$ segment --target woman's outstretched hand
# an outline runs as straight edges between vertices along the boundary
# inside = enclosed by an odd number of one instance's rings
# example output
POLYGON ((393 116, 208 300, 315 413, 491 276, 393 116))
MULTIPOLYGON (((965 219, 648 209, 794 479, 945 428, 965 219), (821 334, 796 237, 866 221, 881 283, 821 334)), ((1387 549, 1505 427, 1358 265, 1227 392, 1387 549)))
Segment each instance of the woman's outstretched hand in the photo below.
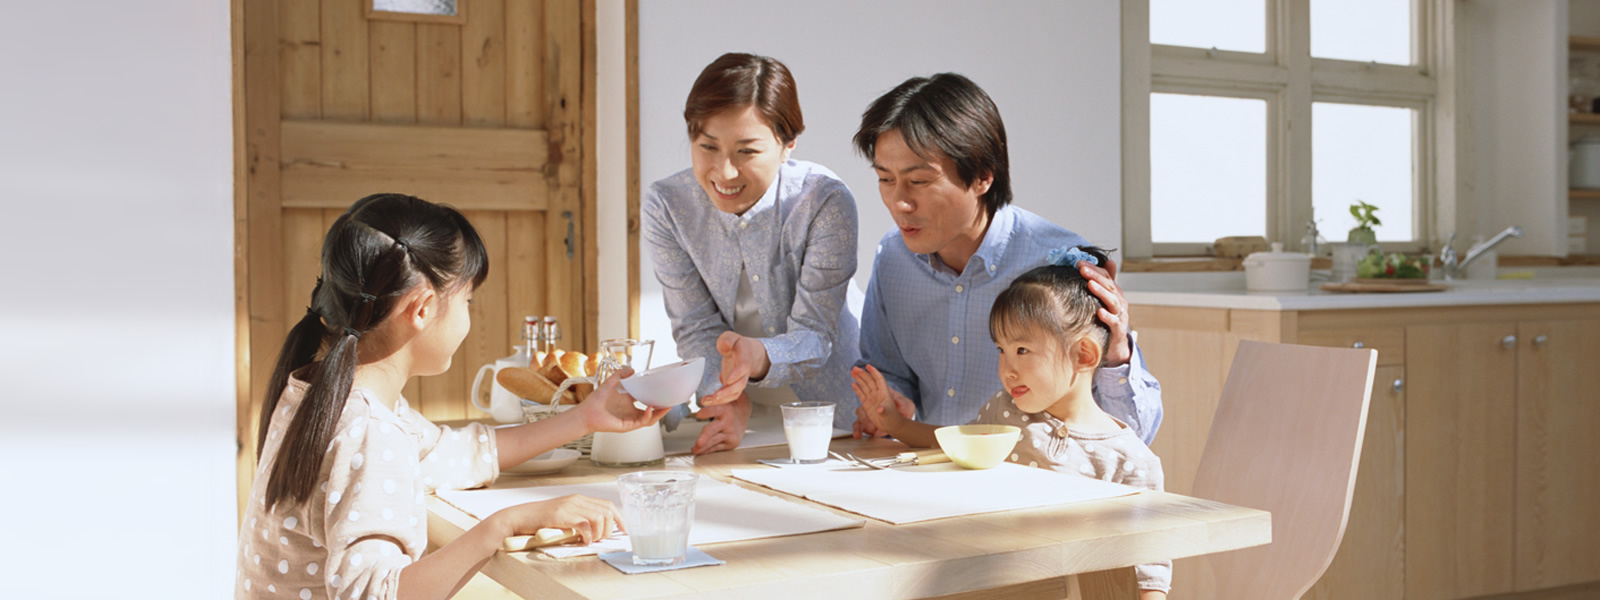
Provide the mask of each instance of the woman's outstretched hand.
POLYGON ((721 357, 721 371, 718 378, 724 387, 701 400, 700 405, 707 407, 731 403, 741 396, 750 379, 763 379, 770 368, 770 362, 764 346, 758 339, 745 337, 735 332, 728 331, 721 334, 716 342, 717 350, 721 357))

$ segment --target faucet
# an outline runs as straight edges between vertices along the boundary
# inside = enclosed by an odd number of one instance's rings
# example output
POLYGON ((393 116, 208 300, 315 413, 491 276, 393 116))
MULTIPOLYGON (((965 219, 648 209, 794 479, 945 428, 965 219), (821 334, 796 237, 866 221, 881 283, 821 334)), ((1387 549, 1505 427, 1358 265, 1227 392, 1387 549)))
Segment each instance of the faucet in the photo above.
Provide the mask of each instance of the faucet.
POLYGON ((1523 233, 1522 227, 1512 225, 1488 240, 1475 245, 1468 250, 1464 258, 1457 262, 1456 255, 1452 245, 1456 234, 1451 234, 1441 251, 1440 258, 1443 268, 1446 281, 1458 279, 1468 265, 1484 253, 1509 237, 1521 237, 1523 233))

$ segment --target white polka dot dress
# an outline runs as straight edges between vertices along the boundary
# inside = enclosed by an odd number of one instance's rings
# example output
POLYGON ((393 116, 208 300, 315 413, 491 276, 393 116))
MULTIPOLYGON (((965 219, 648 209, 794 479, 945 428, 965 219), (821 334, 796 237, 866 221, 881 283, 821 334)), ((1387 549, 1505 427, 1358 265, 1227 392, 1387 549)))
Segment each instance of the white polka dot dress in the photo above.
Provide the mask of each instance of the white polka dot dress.
MULTIPOLYGON (((1009 462, 1160 491, 1164 486, 1161 462, 1130 428, 1118 420, 1121 430, 1102 433, 1077 431, 1067 427, 1063 421, 1047 412, 1028 414, 1016 406, 1009 394, 1002 391, 989 400, 974 423, 1014 425, 1022 429, 1022 438, 1007 458, 1009 462)), ((1165 562, 1136 566, 1140 589, 1169 590, 1171 577, 1171 563, 1165 562)))
MULTIPOLYGON (((426 544, 426 495, 433 491, 432 481, 450 482, 452 487, 467 488, 483 486, 498 477, 497 450, 491 428, 475 424, 460 430, 438 427, 414 411, 402 397, 391 409, 362 389, 354 389, 347 401, 323 464, 325 475, 302 505, 285 500, 273 510, 264 506, 267 478, 283 441, 281 435, 267 441, 241 526, 236 598, 298 598, 304 600, 340 598, 395 598, 401 569, 419 559, 426 544)), ((286 431, 306 390, 306 383, 292 378, 268 429, 286 431)))

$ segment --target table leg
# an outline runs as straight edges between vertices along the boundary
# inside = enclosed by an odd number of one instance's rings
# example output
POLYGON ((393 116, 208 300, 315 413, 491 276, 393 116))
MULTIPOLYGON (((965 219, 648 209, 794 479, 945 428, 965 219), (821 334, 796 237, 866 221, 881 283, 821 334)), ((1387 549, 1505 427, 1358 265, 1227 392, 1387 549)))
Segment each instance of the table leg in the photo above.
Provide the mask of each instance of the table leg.
POLYGON ((1117 569, 1073 575, 1069 584, 1069 600, 1137 600, 1139 596, 1136 574, 1132 566, 1117 569))
POLYGON ((995 588, 934 597, 928 600, 1013 600, 1021 598, 1044 600, 1138 600, 1136 573, 1132 567, 1121 568, 1070 576, 1053 578, 995 588))

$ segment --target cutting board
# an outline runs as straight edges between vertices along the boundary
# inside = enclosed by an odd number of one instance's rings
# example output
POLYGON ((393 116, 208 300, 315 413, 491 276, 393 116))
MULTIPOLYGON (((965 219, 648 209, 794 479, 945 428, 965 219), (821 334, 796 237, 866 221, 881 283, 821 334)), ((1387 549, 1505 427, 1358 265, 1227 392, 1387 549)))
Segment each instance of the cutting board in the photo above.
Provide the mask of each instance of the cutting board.
POLYGON ((1394 293, 1417 292, 1435 292, 1447 290, 1448 286, 1441 284, 1430 283, 1426 280, 1418 279, 1413 280, 1395 279, 1357 279, 1352 281, 1340 283, 1326 283, 1321 285, 1320 289, 1327 291, 1353 293, 1394 293))

